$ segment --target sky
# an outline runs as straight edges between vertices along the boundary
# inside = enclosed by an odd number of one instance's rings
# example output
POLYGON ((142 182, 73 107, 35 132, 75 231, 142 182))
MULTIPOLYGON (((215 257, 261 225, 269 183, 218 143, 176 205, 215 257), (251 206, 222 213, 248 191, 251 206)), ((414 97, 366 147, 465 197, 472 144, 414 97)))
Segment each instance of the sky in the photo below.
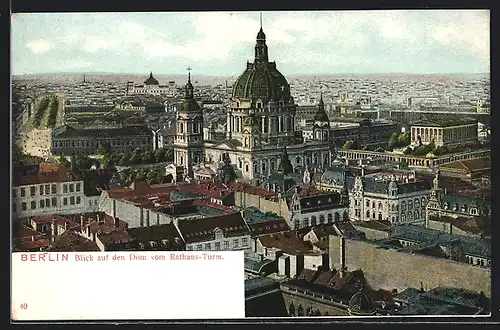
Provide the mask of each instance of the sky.
MULTIPOLYGON (((246 61, 253 61, 255 40, 260 24, 260 12, 179 12, 157 13, 14 13, 11 20, 11 74, 106 72, 113 73, 148 74, 152 72, 164 75, 185 74, 188 66, 192 67, 192 75, 233 76, 245 71, 246 61)), ((279 69, 284 75, 398 73, 422 74, 429 73, 486 73, 490 71, 490 13, 486 10, 417 10, 393 11, 289 11, 263 12, 263 29, 266 34, 270 60, 276 62, 279 69)))

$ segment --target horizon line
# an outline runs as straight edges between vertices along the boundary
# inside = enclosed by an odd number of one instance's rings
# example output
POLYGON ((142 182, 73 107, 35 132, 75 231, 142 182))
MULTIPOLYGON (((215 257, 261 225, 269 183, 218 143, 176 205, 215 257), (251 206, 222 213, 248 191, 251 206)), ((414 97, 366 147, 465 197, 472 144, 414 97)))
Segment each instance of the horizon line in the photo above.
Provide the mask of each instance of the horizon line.
MULTIPOLYGON (((463 74, 468 75, 491 74, 491 72, 425 72, 421 73, 411 72, 358 72, 360 73, 353 72, 349 73, 295 73, 287 74, 287 76, 326 76, 349 75, 458 75, 463 74)), ((125 72, 102 72, 82 71, 80 72, 49 72, 27 73, 11 73, 11 76, 26 76, 33 75, 31 76, 42 75, 86 75, 90 74, 99 75, 144 75, 148 77, 149 73, 125 72)), ((231 75, 202 74, 198 75, 198 77, 229 77, 238 76, 241 74, 231 75)), ((164 76, 185 76, 185 74, 179 73, 153 73, 153 75, 164 76)))

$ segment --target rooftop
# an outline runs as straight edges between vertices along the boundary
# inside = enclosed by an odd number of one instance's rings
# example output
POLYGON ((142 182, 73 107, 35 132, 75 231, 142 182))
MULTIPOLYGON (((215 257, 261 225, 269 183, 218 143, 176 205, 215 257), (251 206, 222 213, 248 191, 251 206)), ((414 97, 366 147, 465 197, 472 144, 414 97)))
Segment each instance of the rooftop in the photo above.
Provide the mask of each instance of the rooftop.
POLYGON ((80 180, 79 178, 66 167, 60 165, 43 162, 38 165, 27 166, 15 169, 13 176, 13 186, 19 186, 32 185, 45 183, 68 182, 80 180))
POLYGON ((286 232, 269 234, 260 236, 258 238, 260 242, 264 247, 269 248, 274 248, 282 251, 289 254, 293 255, 300 254, 315 255, 319 255, 320 253, 314 250, 311 242, 307 241, 303 241, 302 237, 296 230, 286 232))
POLYGON ((491 169, 491 158, 489 157, 480 158, 467 160, 456 161, 451 163, 440 165, 439 168, 445 170, 450 169, 455 170, 472 171, 487 170, 491 169))
POLYGON ((181 236, 173 223, 169 223, 171 224, 166 224, 147 227, 143 227, 131 228, 127 230, 130 235, 138 242, 151 247, 150 244, 151 242, 155 242, 159 245, 169 249, 176 250, 182 250, 184 246, 181 236))
POLYGON ((96 251, 100 251, 100 250, 96 243, 92 241, 81 236, 75 232, 71 231, 65 231, 62 235, 58 236, 56 240, 50 247, 48 250, 50 252, 75 252, 96 251))

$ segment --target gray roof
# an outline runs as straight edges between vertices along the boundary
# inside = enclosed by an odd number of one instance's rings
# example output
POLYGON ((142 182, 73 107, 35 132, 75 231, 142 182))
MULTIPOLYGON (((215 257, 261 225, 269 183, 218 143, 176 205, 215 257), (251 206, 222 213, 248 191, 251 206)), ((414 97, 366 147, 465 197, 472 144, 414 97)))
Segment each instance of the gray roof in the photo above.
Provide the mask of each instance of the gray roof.
MULTIPOLYGON (((362 177, 363 185, 364 192, 384 194, 388 193, 389 181, 377 181, 372 177, 362 177)), ((398 189, 398 194, 409 194, 409 193, 422 191, 431 190, 431 183, 426 181, 414 181, 416 182, 401 183, 397 183, 398 189)), ((347 184, 350 191, 352 190, 354 186, 355 178, 353 177, 347 177, 347 184)))
POLYGON ((275 262, 275 260, 267 260, 257 261, 252 259, 246 258, 244 260, 244 266, 245 270, 252 271, 250 272, 260 273, 262 268, 263 267, 268 264, 275 262))

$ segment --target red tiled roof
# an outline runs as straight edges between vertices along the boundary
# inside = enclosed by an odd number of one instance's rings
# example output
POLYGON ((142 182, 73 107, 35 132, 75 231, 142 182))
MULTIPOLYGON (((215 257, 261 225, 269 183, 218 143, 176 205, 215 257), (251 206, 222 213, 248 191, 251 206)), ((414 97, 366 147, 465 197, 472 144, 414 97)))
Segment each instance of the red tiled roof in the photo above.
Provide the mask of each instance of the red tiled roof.
POLYGON ((186 243, 201 242, 208 240, 212 240, 215 233, 216 228, 223 230, 225 237, 231 237, 249 234, 249 230, 244 220, 239 212, 233 214, 215 217, 178 221, 178 228, 186 243))
POLYGON ((53 220, 57 225, 62 225, 66 223, 70 224, 70 223, 74 222, 72 220, 58 215, 52 214, 48 214, 50 215, 43 215, 36 217, 30 219, 36 223, 52 223, 53 220))
POLYGON ((275 248, 287 253, 294 255, 295 254, 318 254, 315 250, 314 252, 311 242, 307 242, 303 241, 301 237, 297 233, 297 231, 287 231, 289 232, 278 233, 260 236, 258 238, 263 246, 267 248, 275 248))
POLYGON ((90 226, 90 232, 98 235, 100 241, 105 245, 109 245, 127 242, 131 241, 132 239, 127 231, 128 223, 124 221, 120 220, 119 221, 118 227, 115 227, 115 219, 111 216, 104 214, 100 214, 99 217, 100 223, 95 219, 88 219, 85 228, 90 226))
POLYGON ((50 246, 50 241, 47 239, 37 239, 39 240, 30 241, 32 240, 18 241, 15 245, 15 249, 21 251, 25 251, 34 249, 47 248, 50 246))
POLYGON ((59 182, 64 182, 75 181, 79 180, 71 170, 63 166, 49 163, 40 163, 37 174, 29 174, 13 175, 14 186, 20 186, 37 184, 59 182))
POLYGON ((187 192, 204 195, 216 199, 223 199, 229 195, 233 192, 227 186, 222 183, 218 182, 204 182, 196 184, 191 184, 179 185, 178 188, 179 191, 187 192))
POLYGON ((100 250, 96 243, 86 238, 81 236, 75 232, 71 231, 67 231, 60 235, 57 239, 49 248, 48 251, 55 252, 72 252, 95 251, 100 251, 100 250))
POLYGON ((21 224, 17 224, 13 226, 13 238, 30 238, 30 240, 32 236, 37 236, 42 235, 42 234, 35 230, 29 227, 27 227, 21 224))
POLYGON ((177 229, 173 223, 168 224, 158 225, 146 227, 140 227, 132 228, 128 230, 129 234, 138 242, 146 245, 146 244, 150 245, 150 242, 162 243, 160 241, 167 240, 170 247, 174 249, 181 249, 184 247, 184 243, 177 229))

